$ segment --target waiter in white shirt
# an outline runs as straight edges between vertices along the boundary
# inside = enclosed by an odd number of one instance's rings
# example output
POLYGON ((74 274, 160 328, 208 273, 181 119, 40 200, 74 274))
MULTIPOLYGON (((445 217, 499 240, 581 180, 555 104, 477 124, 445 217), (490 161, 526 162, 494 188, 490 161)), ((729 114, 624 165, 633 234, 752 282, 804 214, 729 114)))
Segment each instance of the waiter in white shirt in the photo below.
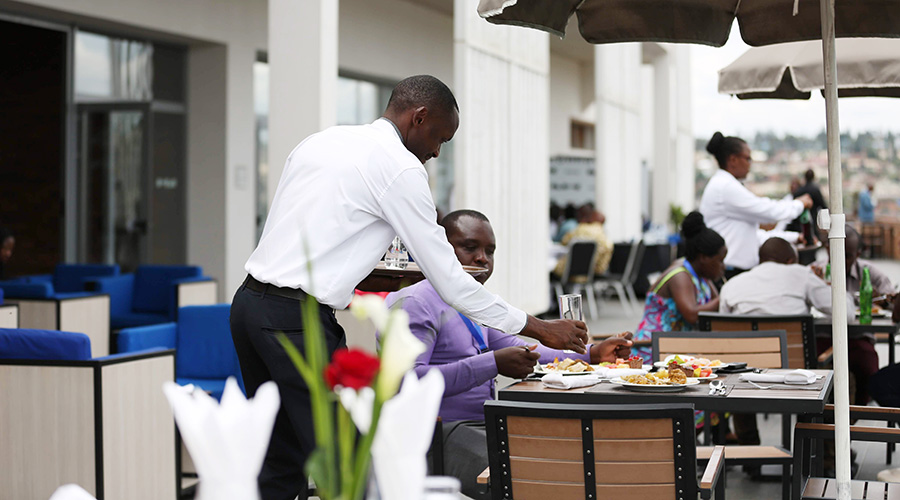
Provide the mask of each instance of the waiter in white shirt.
MULTIPOLYGON (((302 317, 299 302, 313 295, 320 304, 319 312, 330 354, 345 344, 344 331, 335 319, 334 310, 348 307, 355 289, 376 290, 396 289, 400 281, 369 276, 395 236, 399 234, 425 275, 448 304, 480 324, 512 334, 520 333, 537 339, 547 346, 584 352, 588 334, 584 322, 567 320, 542 321, 523 312, 491 293, 463 270, 441 227, 437 225, 435 209, 423 164, 440 153, 441 145, 453 137, 459 125, 458 106, 450 89, 433 76, 413 76, 400 82, 393 91, 383 117, 368 125, 332 127, 305 139, 288 156, 259 244, 246 264, 248 276, 234 296, 231 313, 231 329, 248 395, 252 396, 263 381, 276 380, 283 400, 260 478, 262 500, 307 499, 307 481, 303 469, 306 458, 315 447, 308 390, 274 335, 283 331, 303 353, 302 317)), ((523 350, 522 356, 530 358, 535 354, 523 350)))
POLYGON ((707 145, 707 149, 716 159, 720 169, 711 177, 703 193, 699 208, 708 226, 717 232, 725 239, 729 251, 725 259, 727 279, 759 264, 758 252, 760 244, 757 234, 760 223, 772 223, 787 219, 792 220, 812 206, 812 199, 807 193, 793 200, 777 200, 756 196, 740 182, 749 174, 751 163, 750 149, 745 141, 736 137, 726 137, 717 131, 707 145))

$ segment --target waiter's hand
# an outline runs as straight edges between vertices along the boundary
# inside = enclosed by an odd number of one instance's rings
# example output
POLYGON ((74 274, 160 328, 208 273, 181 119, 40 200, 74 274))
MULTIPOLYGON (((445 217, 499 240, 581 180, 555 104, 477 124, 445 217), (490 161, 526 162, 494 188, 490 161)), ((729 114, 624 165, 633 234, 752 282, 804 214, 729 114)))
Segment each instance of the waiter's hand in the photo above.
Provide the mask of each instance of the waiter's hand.
POLYGON ((584 322, 575 320, 541 320, 529 315, 527 322, 520 334, 538 339, 545 346, 558 349, 569 349, 581 354, 586 352, 585 347, 588 341, 587 327, 584 322))
POLYGON ((540 357, 539 353, 533 351, 537 344, 530 346, 517 346, 509 347, 493 351, 498 371, 499 374, 514 378, 524 378, 534 371, 534 367, 540 357))
POLYGON ((794 199, 801 201, 804 207, 804 208, 808 209, 812 208, 813 204, 813 200, 809 194, 804 194, 799 197, 794 199))
POLYGON ((368 292, 391 292, 396 291, 405 286, 413 284, 424 279, 424 276, 414 277, 392 277, 370 274, 354 288, 368 292))

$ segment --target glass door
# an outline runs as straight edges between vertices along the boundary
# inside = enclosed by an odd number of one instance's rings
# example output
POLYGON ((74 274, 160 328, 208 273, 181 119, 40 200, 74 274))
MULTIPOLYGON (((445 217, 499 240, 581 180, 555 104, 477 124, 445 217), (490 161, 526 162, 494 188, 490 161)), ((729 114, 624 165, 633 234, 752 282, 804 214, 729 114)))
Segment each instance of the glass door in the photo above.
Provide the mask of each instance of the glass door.
POLYGON ((148 111, 146 106, 136 105, 118 106, 80 105, 78 115, 78 164, 79 176, 78 261, 89 263, 119 264, 124 272, 132 271, 141 263, 146 261, 148 250, 148 111))

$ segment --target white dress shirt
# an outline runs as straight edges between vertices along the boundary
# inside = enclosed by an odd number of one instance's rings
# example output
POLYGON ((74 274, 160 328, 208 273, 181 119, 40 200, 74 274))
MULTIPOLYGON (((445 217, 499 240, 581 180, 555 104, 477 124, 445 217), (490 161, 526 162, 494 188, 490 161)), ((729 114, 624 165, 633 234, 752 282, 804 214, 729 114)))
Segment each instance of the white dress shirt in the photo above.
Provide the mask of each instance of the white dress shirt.
POLYGON ((804 208, 802 202, 795 200, 777 200, 756 196, 730 173, 720 168, 710 179, 703 193, 699 208, 707 226, 719 233, 725 240, 728 250, 725 260, 726 266, 743 269, 751 269, 759 263, 758 256, 759 243, 757 233, 760 223, 769 223, 795 218, 801 214, 804 208))
POLYGON ((763 262, 757 266, 728 280, 723 286, 719 294, 719 310, 724 313, 756 315, 790 315, 810 313, 810 305, 823 313, 830 315, 832 310, 831 287, 815 275, 810 268, 797 264, 786 265, 773 262, 763 262))
POLYGON ((385 118, 368 125, 332 127, 309 137, 299 144, 288 157, 271 206, 259 244, 245 265, 246 271, 259 281, 282 287, 299 288, 331 307, 341 309, 349 306, 355 286, 373 270, 396 235, 400 236, 418 265, 445 302, 477 322, 508 333, 521 332, 527 320, 526 314, 487 290, 463 270, 442 228, 436 222, 436 213, 424 166, 404 145, 394 125, 385 118))

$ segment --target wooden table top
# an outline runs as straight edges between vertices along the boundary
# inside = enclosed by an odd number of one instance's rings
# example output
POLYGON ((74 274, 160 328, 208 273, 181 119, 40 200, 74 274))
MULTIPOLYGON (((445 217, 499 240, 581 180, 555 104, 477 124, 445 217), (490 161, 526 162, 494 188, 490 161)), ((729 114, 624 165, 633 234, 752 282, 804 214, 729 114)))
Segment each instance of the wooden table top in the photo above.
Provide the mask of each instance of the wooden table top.
MULTIPOLYGON (((833 370, 812 370, 825 377, 809 387, 816 387, 820 390, 792 389, 759 389, 739 380, 741 374, 730 374, 717 377, 727 386, 726 395, 709 395, 708 383, 702 382, 695 386, 690 386, 679 392, 665 393, 654 393, 636 392, 624 387, 605 381, 590 387, 567 390, 551 389, 546 387, 538 380, 529 380, 517 382, 499 390, 498 399, 555 403, 598 404, 638 404, 693 403, 696 409, 716 411, 787 413, 796 414, 819 414, 824 410, 825 402, 832 389, 833 370)), ((764 373, 784 373, 792 370, 770 369, 764 373)))

